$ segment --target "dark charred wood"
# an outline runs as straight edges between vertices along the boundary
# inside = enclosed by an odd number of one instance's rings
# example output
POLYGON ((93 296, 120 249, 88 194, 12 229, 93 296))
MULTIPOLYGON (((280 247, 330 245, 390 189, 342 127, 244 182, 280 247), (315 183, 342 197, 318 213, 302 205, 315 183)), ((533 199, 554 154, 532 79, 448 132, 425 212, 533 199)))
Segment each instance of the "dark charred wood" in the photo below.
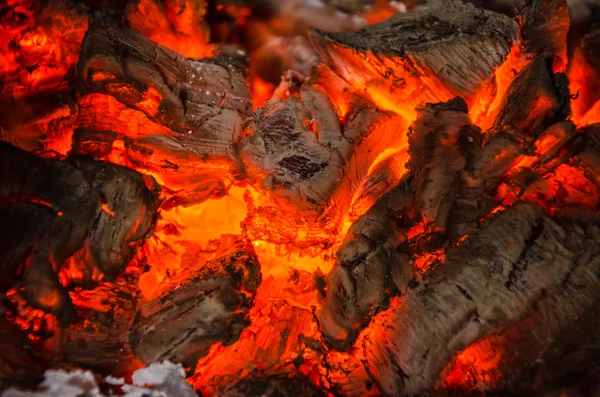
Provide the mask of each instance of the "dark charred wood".
POLYGON ((344 78, 360 87, 374 87, 382 84, 381 91, 392 103, 399 100, 393 96, 402 91, 402 97, 410 96, 413 104, 425 101, 445 101, 457 95, 470 98, 478 88, 491 79, 496 68, 502 63, 519 37, 517 24, 508 17, 458 1, 442 1, 432 0, 408 13, 400 13, 381 23, 364 28, 356 32, 346 32, 334 33, 315 31, 311 37, 314 45, 322 59, 344 78), (407 92, 407 87, 421 87, 407 92))
POLYGON ((134 357, 128 340, 129 330, 140 300, 140 293, 136 286, 138 281, 136 277, 126 276, 118 278, 112 282, 103 282, 92 290, 80 290, 72 293, 76 308, 77 320, 68 327, 61 331, 58 361, 62 363, 73 364, 105 374, 112 375, 127 374, 134 366, 134 357))
POLYGON ((320 327, 329 344, 338 349, 347 349, 355 342, 358 331, 368 323, 372 315, 384 308, 389 297, 398 291, 403 291, 410 280, 414 278, 410 255, 402 248, 408 239, 407 232, 409 228, 417 223, 418 219, 414 211, 414 193, 411 188, 411 179, 407 177, 383 197, 365 214, 352 225, 337 253, 336 263, 327 277, 327 295, 319 314, 320 327))
POLYGON ((476 149, 480 148, 482 140, 482 135, 478 128, 472 125, 469 120, 467 104, 460 98, 456 98, 446 103, 428 104, 422 108, 418 109, 418 118, 409 130, 409 148, 410 160, 407 167, 413 174, 413 185, 415 192, 415 206, 421 213, 422 219, 427 222, 432 222, 438 227, 445 228, 448 216, 454 200, 461 188, 458 176, 461 170, 465 167, 468 157, 473 156, 476 149))
POLYGON ((41 360, 41 354, 35 350, 30 341, 17 325, 14 325, 3 317, 0 321, 0 389, 10 385, 12 386, 17 385, 29 386, 37 383, 43 379, 43 368, 41 360))
POLYGON ((238 339, 242 330, 248 325, 247 310, 251 307, 254 294, 261 282, 260 265, 250 242, 240 238, 200 269, 192 278, 187 271, 178 278, 171 279, 166 294, 142 304, 135 316, 130 337, 130 343, 136 356, 145 362, 150 363, 167 359, 194 368, 198 359, 207 353, 212 345, 219 342, 225 345, 233 343, 238 339))
POLYGON ((536 56, 542 55, 546 53, 551 53, 555 55, 554 64, 560 69, 564 70, 567 64, 567 38, 570 26, 569 10, 567 0, 526 0, 522 8, 519 13, 521 20, 521 32, 523 39, 523 44, 525 52, 531 55, 536 56))
MULTIPOLYGON (((431 388, 435 383, 440 372, 456 353, 492 331, 524 319, 548 291, 570 284, 572 276, 580 272, 586 274, 597 265, 598 226, 589 235, 585 232, 586 226, 578 217, 569 216, 556 222, 543 215, 541 208, 531 204, 521 202, 501 213, 487 223, 463 245, 448 250, 445 262, 425 277, 423 284, 405 294, 400 305, 393 310, 375 333, 376 337, 366 339, 364 346, 367 364, 371 375, 384 395, 412 395, 431 388)), ((568 312, 579 301, 578 297, 567 294, 560 304, 568 312)), ((588 298, 590 293, 582 291, 582 296, 588 298)), ((591 289, 597 280, 589 283, 591 289)), ((576 308, 583 311, 586 307, 576 308)))
POLYGON ((225 397, 259 397, 269 395, 284 397, 302 396, 311 397, 324 397, 328 394, 319 389, 307 378, 300 375, 291 378, 284 376, 274 376, 262 378, 242 380, 221 395, 225 397))
MULTIPOLYGON (((79 94, 101 93, 112 96, 127 107, 141 112, 155 122, 172 130, 171 135, 196 144, 203 148, 206 154, 227 155, 232 140, 241 128, 242 118, 251 113, 251 103, 246 81, 233 64, 223 64, 227 58, 197 61, 184 58, 180 55, 156 44, 147 38, 131 30, 117 28, 107 24, 98 24, 89 28, 83 43, 77 71, 79 94)), ((118 132, 115 128, 95 128, 114 130, 118 132)))
POLYGON ((12 231, 14 235, 5 237, 8 245, 2 251, 3 274, 10 280, 17 276, 23 280, 27 302, 33 306, 55 314, 63 325, 73 320, 74 312, 70 297, 58 280, 58 273, 64 265, 77 270, 78 276, 73 276, 70 282, 90 286, 104 278, 111 279, 120 273, 132 257, 138 245, 146 238, 153 227, 158 204, 155 191, 148 190, 145 182, 139 174, 126 168, 75 155, 66 162, 42 159, 4 143, 0 147, 2 153, 0 164, 2 179, 0 190, 2 208, 0 212, 3 219, 13 221, 20 227, 12 231))
MULTIPOLYGON (((67 323, 73 319, 73 308, 68 294, 60 284, 57 276, 60 266, 82 246, 100 211, 102 201, 99 193, 89 185, 82 174, 66 163, 39 158, 5 143, 0 143, 0 167, 2 178, 0 186, 0 195, 5 202, 20 201, 30 204, 38 204, 46 207, 54 213, 36 212, 31 208, 20 209, 13 207, 12 210, 19 210, 20 215, 25 216, 23 221, 38 214, 40 223, 20 232, 33 233, 28 236, 22 235, 25 246, 16 245, 4 253, 4 259, 12 259, 13 263, 3 260, 3 266, 7 269, 16 269, 22 264, 13 261, 23 261, 23 256, 27 251, 31 252, 22 274, 28 303, 33 306, 52 313, 63 323, 67 323)), ((13 212, 9 217, 15 217, 18 213, 13 212)))
POLYGON ((87 154, 96 158, 102 158, 108 156, 111 152, 113 148, 113 144, 118 137, 117 133, 113 131, 101 131, 85 128, 76 128, 72 137, 72 152, 80 154, 87 154))
POLYGON ((81 280, 71 280, 83 286, 91 285, 99 279, 112 280, 123 271, 135 253, 139 245, 152 234, 159 202, 157 198, 158 186, 151 178, 143 179, 141 175, 125 167, 105 162, 96 161, 87 156, 71 155, 67 160, 73 167, 80 171, 86 180, 101 196, 103 203, 103 209, 98 215, 82 249, 74 254, 71 265, 78 268, 84 276, 81 280))
POLYGON ((520 73, 510 85, 501 105, 501 109, 491 130, 496 131, 512 129, 517 129, 535 137, 551 125, 567 118, 570 114, 570 95, 568 87, 568 80, 563 73, 553 74, 552 70, 552 56, 544 55, 537 58, 520 73))

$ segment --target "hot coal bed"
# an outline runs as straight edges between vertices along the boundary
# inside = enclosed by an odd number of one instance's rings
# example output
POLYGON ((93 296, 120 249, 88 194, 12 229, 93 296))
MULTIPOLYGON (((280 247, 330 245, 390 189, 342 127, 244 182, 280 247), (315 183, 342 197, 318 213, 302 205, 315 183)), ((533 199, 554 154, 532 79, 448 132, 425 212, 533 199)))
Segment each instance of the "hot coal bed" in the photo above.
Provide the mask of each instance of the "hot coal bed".
POLYGON ((362 396, 600 396, 600 13, 593 1, 529 0, 507 2, 324 0, 209 0, 6 0, 0 7, 0 309, 0 387, 4 396, 362 396))

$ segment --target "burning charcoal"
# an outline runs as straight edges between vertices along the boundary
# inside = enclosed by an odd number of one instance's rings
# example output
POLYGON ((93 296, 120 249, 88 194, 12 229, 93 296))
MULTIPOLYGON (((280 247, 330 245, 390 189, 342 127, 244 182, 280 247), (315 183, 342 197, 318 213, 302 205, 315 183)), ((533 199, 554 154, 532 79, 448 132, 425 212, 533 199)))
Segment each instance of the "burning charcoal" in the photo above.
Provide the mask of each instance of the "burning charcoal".
POLYGON ((556 71, 564 71, 567 65, 567 37, 570 26, 569 12, 567 0, 526 0, 520 12, 520 16, 522 23, 521 31, 523 38, 524 49, 526 53, 536 56, 542 55, 546 53, 552 53, 555 57, 554 62, 556 71))
MULTIPOLYGON (((542 210, 536 205, 520 202, 488 221, 478 233, 470 237, 464 245, 448 249, 445 263, 431 272, 417 288, 407 291, 401 302, 366 340, 364 351, 369 369, 380 390, 387 395, 412 395, 432 387, 441 371, 454 354, 490 332, 523 319, 548 292, 575 281, 570 279, 574 273, 588 273, 597 266, 598 225, 586 232, 586 226, 575 216, 555 221, 543 215, 542 210)), ((579 307, 579 298, 571 295, 560 303, 568 310, 585 310, 583 305, 579 307)), ((598 281, 588 283, 591 289, 598 281)), ((582 297, 590 293, 582 291, 582 297)))
MULTIPOLYGON (((250 179, 273 193, 273 197, 279 208, 264 209, 274 224, 283 223, 277 232, 283 234, 283 241, 295 242, 297 230, 302 223, 316 233, 308 237, 314 241, 330 238, 331 234, 326 230, 336 230, 342 217, 351 206, 354 192, 368 176, 371 167, 386 149, 406 146, 406 123, 402 117, 378 109, 370 102, 364 100, 351 108, 345 118, 345 122, 340 124, 339 117, 333 104, 326 94, 326 89, 311 78, 298 88, 298 92, 282 100, 271 100, 266 108, 257 110, 254 117, 247 121, 246 134, 239 143, 239 156, 250 179), (291 216, 276 216, 277 211, 297 211, 291 220, 294 224, 284 224, 291 216)), ((249 227, 251 233, 264 232, 263 226, 270 227, 259 220, 251 220, 259 223, 249 227)))
POLYGON ((108 156, 112 151, 114 142, 118 138, 118 134, 113 131, 100 131, 92 129, 82 128, 76 128, 72 137, 72 152, 80 154, 87 154, 96 158, 102 158, 108 156))
POLYGON ((503 101, 501 109, 491 130, 496 131, 503 129, 518 129, 535 137, 546 128, 555 123, 564 119, 570 114, 568 80, 563 73, 552 74, 552 57, 545 55, 537 58, 520 73, 509 87, 503 101))
MULTIPOLYGON (((83 43, 77 71, 79 84, 78 91, 82 95, 99 93, 113 97, 128 108, 142 113, 157 124, 169 128, 162 133, 196 145, 195 151, 220 155, 227 152, 232 139, 237 133, 242 123, 242 118, 250 114, 251 106, 245 77, 234 66, 235 58, 225 55, 194 62, 154 43, 145 37, 131 30, 119 29, 107 24, 99 24, 89 28, 83 43)), ((102 109, 89 109, 91 119, 102 117, 102 109)), ((99 128, 91 124, 90 128, 120 131, 115 128, 99 128)), ((125 128, 124 135, 132 133, 125 128)))
POLYGON ((153 225, 158 203, 154 193, 146 187, 143 179, 135 172, 123 167, 75 156, 64 162, 42 159, 4 143, 0 147, 2 153, 0 167, 3 176, 0 191, 3 206, 0 216, 21 226, 14 230, 15 234, 5 240, 15 243, 2 252, 4 275, 16 270, 26 262, 22 276, 28 303, 38 308, 54 313, 64 325, 72 320, 73 310, 70 298, 59 282, 57 275, 68 259, 69 278, 71 282, 89 285, 105 277, 109 280, 122 271, 131 258, 138 244, 146 238, 153 225))
POLYGON ((225 345, 233 343, 239 338, 241 331, 249 324, 245 314, 252 304, 253 296, 261 282, 260 265, 250 242, 240 239, 204 266, 193 276, 186 272, 170 280, 168 287, 163 295, 141 305, 133 323, 130 343, 136 356, 145 362, 150 363, 167 359, 193 368, 200 357, 206 355, 212 345, 219 342, 225 345))
POLYGON ((345 79, 360 88, 365 87, 371 95, 397 110, 408 104, 411 110, 414 105, 426 101, 445 101, 457 95, 469 99, 480 87, 491 79, 495 70, 509 54, 511 46, 516 43, 519 35, 517 24, 508 17, 458 1, 431 0, 413 12, 398 14, 381 23, 367 27, 356 32, 333 33, 316 31, 311 37, 320 57, 345 79))
POLYGON ((71 122, 75 113, 71 68, 77 63, 81 43, 88 26, 87 7, 72 1, 52 0, 42 2, 29 0, 13 0, 0 3, 0 50, 2 57, 0 64, 0 128, 4 128, 9 134, 0 138, 28 151, 47 149, 65 153, 68 149, 68 137, 72 129, 71 122))
POLYGON ((94 290, 80 290, 71 294, 77 311, 77 320, 61 332, 60 361, 65 363, 78 365, 84 368, 89 368, 99 372, 111 374, 126 373, 132 369, 134 357, 128 340, 129 328, 134 319, 135 312, 139 304, 139 291, 136 286, 138 278, 126 277, 120 277, 113 282, 102 282, 94 290))
MULTIPOLYGON (((66 323, 72 320, 73 310, 69 297, 58 281, 57 273, 61 265, 82 246, 92 227, 101 207, 101 198, 98 192, 89 185, 81 173, 65 163, 51 160, 44 160, 5 143, 0 143, 0 172, 2 179, 0 186, 0 196, 5 203, 21 202, 21 206, 2 211, 3 215, 13 219, 23 216, 18 223, 36 219, 40 222, 27 227, 18 229, 19 238, 23 238, 22 243, 16 244, 3 254, 3 259, 11 259, 13 263, 3 261, 3 269, 16 269, 23 261, 23 255, 28 255, 27 264, 23 272, 27 301, 33 306, 55 314, 61 322, 66 323), (30 206, 47 207, 37 211, 30 206)), ((10 229, 5 229, 4 233, 9 233, 10 229)))
POLYGON ((470 124, 467 105, 461 98, 456 98, 446 103, 430 104, 418 110, 418 118, 409 131, 409 149, 410 159, 408 167, 414 175, 413 184, 415 191, 415 203, 425 221, 433 221, 437 227, 445 228, 448 213, 454 198, 457 194, 459 187, 457 175, 465 166, 468 157, 476 148, 480 147, 482 138, 480 131, 470 124))
POLYGON ((40 363, 41 355, 36 352, 31 345, 31 341, 26 336, 19 327, 2 318, 0 321, 0 341, 2 341, 0 347, 0 381, 4 386, 9 382, 12 384, 22 384, 25 386, 33 384, 42 379, 43 368, 40 363))
POLYGON ((206 5, 204 0, 187 0, 183 1, 173 0, 131 0, 127 6, 127 20, 130 27, 162 46, 190 58, 202 58, 210 54, 209 37, 209 32, 204 19, 206 12, 206 5))
POLYGON ((524 318, 507 327, 502 327, 492 334, 477 341, 456 356, 441 374, 441 381, 460 390, 482 386, 506 390, 514 394, 529 394, 541 384, 556 385, 567 379, 584 378, 594 366, 592 362, 599 335, 595 331, 598 318, 598 273, 597 248, 591 248, 598 233, 598 215, 577 208, 569 208, 560 212, 556 218, 558 223, 578 236, 573 247, 578 250, 582 239, 586 248, 585 257, 562 282, 545 291, 540 299, 524 318), (462 368, 463 357, 467 357, 471 363, 476 362, 470 369, 462 368), (461 385, 454 380, 463 375, 470 380, 461 385), (488 376, 482 376, 484 371, 488 371, 488 376), (466 375, 464 371, 471 371, 471 375, 466 375))
POLYGON ((396 187, 386 194, 365 214, 352 225, 337 253, 337 260, 327 279, 327 296, 319 315, 321 329, 330 344, 337 349, 346 349, 354 343, 357 331, 379 310, 383 308, 385 302, 394 291, 403 290, 413 277, 413 271, 409 255, 399 249, 408 239, 407 230, 417 223, 414 211, 414 194, 411 188, 411 178, 405 178, 396 187))
POLYGON ((90 231, 82 249, 75 253, 70 264, 70 270, 82 275, 81 280, 75 276, 70 280, 82 285, 88 285, 101 279, 111 280, 121 273, 132 258, 140 244, 152 234, 158 208, 157 185, 153 180, 143 179, 141 175, 127 168, 109 163, 96 161, 86 156, 72 155, 66 160, 82 173, 86 180, 102 197, 102 209, 94 223, 94 228, 90 231), (147 183, 151 185, 152 191, 147 187, 147 183))

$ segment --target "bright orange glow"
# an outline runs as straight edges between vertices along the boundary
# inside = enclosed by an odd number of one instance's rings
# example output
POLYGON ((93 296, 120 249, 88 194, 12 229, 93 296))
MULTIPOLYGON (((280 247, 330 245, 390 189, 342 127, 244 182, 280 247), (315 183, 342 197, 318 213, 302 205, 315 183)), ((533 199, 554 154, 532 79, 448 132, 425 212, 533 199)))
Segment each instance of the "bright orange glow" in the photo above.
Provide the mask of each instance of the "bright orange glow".
POLYGON ((114 211, 112 211, 106 203, 102 203, 101 208, 102 211, 111 216, 113 216, 115 215, 114 211))
POLYGON ((441 379, 441 384, 444 389, 459 391, 469 391, 477 387, 482 389, 493 388, 502 375, 497 368, 504 356, 504 348, 493 338, 485 338, 468 347, 468 348, 457 354, 442 372, 441 379))
POLYGON ((577 49, 574 54, 571 64, 567 73, 570 81, 570 91, 572 96, 571 107, 573 115, 572 118, 574 123, 579 126, 583 126, 595 123, 600 122, 600 102, 598 96, 600 89, 600 73, 593 68, 586 60, 581 50, 577 49))
POLYGON ((205 4, 199 0, 174 1, 170 0, 142 0, 134 3, 128 8, 127 17, 130 27, 148 37, 157 43, 189 58, 202 58, 212 55, 212 46, 208 44, 209 40, 209 33, 204 24, 205 4))
POLYGON ((473 124, 478 125, 484 131, 490 129, 494 122, 508 88, 515 78, 524 68, 531 61, 521 53, 520 46, 518 43, 511 50, 504 63, 496 69, 493 79, 486 85, 484 85, 474 97, 470 104, 470 118, 473 124))
POLYGON ((264 106, 265 102, 272 97, 276 87, 274 85, 267 82, 256 76, 252 81, 251 86, 251 91, 254 110, 264 106))

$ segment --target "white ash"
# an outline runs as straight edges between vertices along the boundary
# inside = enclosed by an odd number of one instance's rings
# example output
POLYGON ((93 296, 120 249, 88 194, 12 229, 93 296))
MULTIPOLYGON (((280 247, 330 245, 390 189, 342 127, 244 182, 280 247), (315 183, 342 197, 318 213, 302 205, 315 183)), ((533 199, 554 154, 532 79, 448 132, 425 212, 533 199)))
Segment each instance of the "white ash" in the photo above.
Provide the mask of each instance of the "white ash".
POLYGON ((91 371, 75 370, 70 371, 62 370, 46 370, 45 378, 35 391, 29 391, 12 388, 8 389, 2 393, 2 397, 107 397, 121 395, 125 397, 196 397, 196 394, 185 378, 185 372, 181 366, 165 361, 135 371, 132 376, 132 384, 126 383, 124 379, 111 376, 104 378, 101 382, 112 388, 108 395, 101 393, 97 380, 101 378, 96 376, 91 371))

